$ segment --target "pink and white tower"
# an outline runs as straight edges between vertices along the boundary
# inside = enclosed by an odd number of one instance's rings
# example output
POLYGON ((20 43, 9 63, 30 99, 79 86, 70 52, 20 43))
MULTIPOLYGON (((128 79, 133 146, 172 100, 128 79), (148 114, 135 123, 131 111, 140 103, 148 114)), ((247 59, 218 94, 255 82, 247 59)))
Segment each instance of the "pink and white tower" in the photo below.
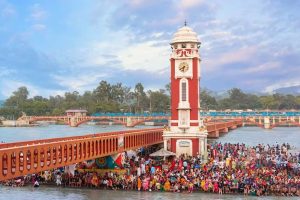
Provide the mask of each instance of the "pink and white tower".
POLYGON ((200 61, 199 49, 201 44, 197 37, 197 34, 189 27, 185 25, 176 32, 170 44, 171 44, 172 52, 170 60, 171 66, 171 120, 169 124, 169 128, 165 129, 163 134, 164 142, 164 148, 173 152, 178 156, 182 154, 195 155, 199 154, 206 158, 207 146, 207 131, 203 124, 203 122, 200 117, 200 96, 199 98, 200 90, 199 86, 200 76, 200 61))

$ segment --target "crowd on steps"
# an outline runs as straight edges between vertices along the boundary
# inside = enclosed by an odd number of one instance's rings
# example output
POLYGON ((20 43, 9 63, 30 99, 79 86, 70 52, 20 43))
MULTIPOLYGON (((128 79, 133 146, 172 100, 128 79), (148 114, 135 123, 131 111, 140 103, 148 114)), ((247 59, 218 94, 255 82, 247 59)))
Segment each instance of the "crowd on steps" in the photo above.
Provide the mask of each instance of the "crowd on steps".
POLYGON ((117 173, 109 171, 103 174, 95 172, 75 172, 74 175, 57 170, 15 179, 2 183, 6 185, 20 186, 27 182, 31 181, 34 185, 49 182, 54 183, 58 186, 73 187, 89 187, 116 190, 160 191, 171 192, 194 192, 198 191, 225 194, 233 193, 258 196, 267 195, 294 196, 300 196, 300 152, 295 152, 291 153, 289 144, 285 144, 265 145, 261 144, 251 147, 244 144, 218 143, 214 143, 208 146, 208 160, 204 163, 199 155, 194 157, 183 155, 176 157, 170 157, 164 160, 151 158, 147 155, 137 155, 132 157, 126 156, 126 160, 123 166, 125 173, 117 173))

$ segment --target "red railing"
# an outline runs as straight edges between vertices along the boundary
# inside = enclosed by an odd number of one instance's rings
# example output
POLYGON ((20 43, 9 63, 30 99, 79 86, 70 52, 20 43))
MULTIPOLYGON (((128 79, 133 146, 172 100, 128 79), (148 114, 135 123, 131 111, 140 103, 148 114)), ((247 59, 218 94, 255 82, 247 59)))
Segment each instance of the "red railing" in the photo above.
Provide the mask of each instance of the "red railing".
MULTIPOLYGON (((66 166, 80 162, 105 156, 123 152, 128 150, 160 143, 163 142, 162 134, 164 129, 158 128, 153 129, 134 130, 126 131, 121 131, 106 133, 91 134, 82 136, 77 136, 26 141, 0 144, 0 180, 5 180, 29 174, 37 173, 43 171, 66 166)), ((206 124, 209 135, 210 134, 216 131, 220 131, 223 129, 233 129, 242 125, 242 120, 234 120, 232 121, 210 123, 206 124)))
POLYGON ((0 149, 0 180, 10 179, 16 177, 28 174, 38 173, 39 172, 69 165, 84 161, 118 153, 128 150, 160 143, 163 141, 162 136, 162 129, 143 129, 145 130, 126 131, 98 134, 92 134, 83 136, 59 138, 48 139, 32 141, 18 142, 6 144, 1 144, 0 149))

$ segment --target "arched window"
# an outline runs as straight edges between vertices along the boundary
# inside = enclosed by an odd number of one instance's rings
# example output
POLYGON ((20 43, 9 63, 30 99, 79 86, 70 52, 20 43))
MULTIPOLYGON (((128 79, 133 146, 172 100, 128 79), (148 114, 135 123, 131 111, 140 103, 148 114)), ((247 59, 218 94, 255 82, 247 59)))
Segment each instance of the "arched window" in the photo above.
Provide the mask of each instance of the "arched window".
POLYGON ((182 81, 181 84, 181 99, 182 101, 186 101, 187 99, 187 85, 186 81, 182 81))

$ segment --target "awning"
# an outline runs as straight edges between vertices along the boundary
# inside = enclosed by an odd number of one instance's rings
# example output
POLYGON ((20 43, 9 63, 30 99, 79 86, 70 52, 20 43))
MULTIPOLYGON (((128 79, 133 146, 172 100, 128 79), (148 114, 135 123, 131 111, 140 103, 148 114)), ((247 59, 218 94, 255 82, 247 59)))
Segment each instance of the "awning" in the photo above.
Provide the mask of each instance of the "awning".
POLYGON ((163 148, 149 155, 152 157, 163 157, 172 156, 176 156, 176 154, 172 152, 168 151, 163 148))

